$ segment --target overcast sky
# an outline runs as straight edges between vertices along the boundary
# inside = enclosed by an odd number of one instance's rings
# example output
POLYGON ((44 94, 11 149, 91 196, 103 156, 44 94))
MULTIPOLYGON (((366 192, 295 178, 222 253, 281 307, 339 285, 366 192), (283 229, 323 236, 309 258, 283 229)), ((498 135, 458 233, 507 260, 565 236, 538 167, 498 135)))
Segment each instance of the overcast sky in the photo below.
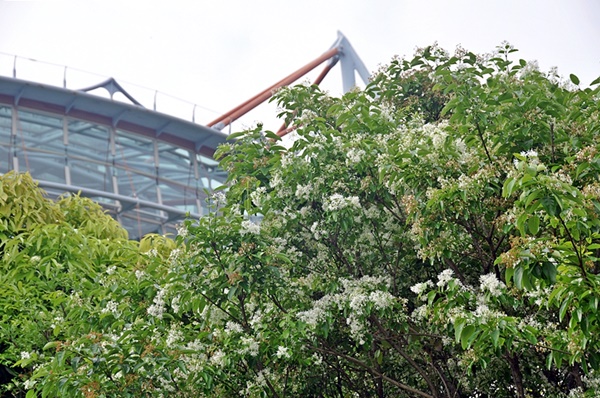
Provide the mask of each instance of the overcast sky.
MULTIPOLYGON (((411 56, 416 48, 437 42, 450 51, 460 45, 474 52, 490 52, 505 39, 521 51, 516 57, 538 61, 542 71, 557 65, 561 74, 575 73, 586 86, 600 74, 600 0, 309 0, 295 1, 277 0, 115 1, 0 1, 0 72, 4 75, 12 75, 13 59, 9 54, 37 60, 17 59, 17 77, 28 79, 45 79, 48 83, 62 85, 63 68, 46 64, 68 65, 67 82, 69 88, 81 88, 98 82, 109 76, 150 89, 144 90, 125 85, 145 106, 152 107, 154 90, 197 104, 196 121, 205 124, 319 56, 334 43, 338 29, 344 33, 370 71, 390 61, 394 55, 411 56), (93 72, 98 76, 82 74, 79 70, 93 72)), ((271 105, 250 114, 233 128, 241 128, 261 119, 269 129, 278 129, 279 123, 274 120, 275 109, 271 105)), ((158 95, 158 107, 191 119, 193 105, 173 107, 168 97, 158 95)), ((324 87, 337 96, 341 90, 341 76, 338 65, 326 78, 324 87)))

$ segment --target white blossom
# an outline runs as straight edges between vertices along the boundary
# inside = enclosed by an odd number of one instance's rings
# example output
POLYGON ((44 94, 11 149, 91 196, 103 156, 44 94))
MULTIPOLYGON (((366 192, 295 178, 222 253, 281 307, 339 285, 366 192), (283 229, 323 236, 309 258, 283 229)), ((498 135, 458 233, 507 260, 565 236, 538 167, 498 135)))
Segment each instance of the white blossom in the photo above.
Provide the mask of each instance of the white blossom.
POLYGON ((453 279, 453 272, 451 269, 447 269, 443 271, 438 275, 438 280, 437 285, 438 287, 442 287, 446 285, 449 281, 453 279))
POLYGON ((291 356, 291 355, 288 348, 287 347, 279 346, 278 347, 276 354, 277 358, 290 358, 291 356))
POLYGON ((295 192, 295 196, 299 199, 307 199, 309 198, 312 191, 312 187, 309 182, 309 184, 305 185, 298 184, 295 192))
POLYGON ((418 283, 410 287, 410 290, 414 293, 418 295, 420 295, 426 292, 429 288, 433 287, 433 282, 430 280, 425 281, 427 282, 418 283))
POLYGON ((113 300, 107 302, 105 307, 101 310, 101 313, 111 313, 116 317, 117 317, 121 314, 118 311, 118 303, 113 300))
POLYGON ((370 301, 374 303, 375 307, 380 310, 389 307, 394 301, 394 296, 388 292, 379 291, 375 291, 370 293, 369 297, 370 301))
POLYGON ((361 208, 360 201, 357 196, 345 197, 340 194, 334 194, 324 200, 323 206, 323 210, 328 211, 334 211, 343 209, 349 207, 361 208))
POLYGON ((427 313, 427 307, 425 304, 416 308, 413 312, 411 316, 414 320, 419 321, 426 319, 427 313))
POLYGON ((259 234, 260 232, 260 225, 249 220, 243 220, 241 224, 240 234, 242 235, 249 234, 259 234))
POLYGON ((220 350, 216 350, 213 354, 210 359, 210 362, 214 365, 218 367, 223 367, 225 364, 225 360, 226 356, 224 352, 220 350))
POLYGON ((181 296, 180 295, 176 295, 172 300, 171 305, 172 308, 175 313, 178 313, 180 308, 180 306, 179 302, 181 298, 181 296))
POLYGON ((174 324, 169 331, 167 336, 166 343, 167 347, 171 347, 176 343, 181 341, 184 339, 184 335, 182 331, 179 328, 177 324, 174 324))
POLYGON ((153 316, 161 320, 165 309, 164 297, 166 294, 165 288, 158 290, 156 295, 153 300, 153 304, 147 309, 148 314, 153 316))
POLYGON ((260 207, 262 203, 263 198, 266 192, 266 188, 262 186, 258 188, 255 191, 251 192, 250 197, 252 202, 256 207, 260 207))
POLYGON ((364 155, 365 155, 365 151, 361 149, 355 149, 353 148, 348 151, 347 155, 346 165, 350 166, 359 163, 364 155))
POLYGON ((502 294, 502 290, 501 290, 504 286, 504 284, 496 278, 495 274, 491 273, 489 274, 480 276, 480 291, 489 291, 492 296, 497 297, 502 294))
POLYGON ((239 351, 239 353, 243 355, 248 354, 253 357, 257 356, 259 352, 259 343, 251 337, 242 336, 241 341, 243 346, 239 351))
POLYGON ((184 224, 182 224, 177 227, 177 235, 183 237, 184 239, 187 235, 188 237, 188 232, 189 232, 186 225, 184 224))
POLYGON ((241 325, 235 322, 229 321, 228 320, 225 327, 225 331, 228 333, 243 333, 243 329, 241 325))

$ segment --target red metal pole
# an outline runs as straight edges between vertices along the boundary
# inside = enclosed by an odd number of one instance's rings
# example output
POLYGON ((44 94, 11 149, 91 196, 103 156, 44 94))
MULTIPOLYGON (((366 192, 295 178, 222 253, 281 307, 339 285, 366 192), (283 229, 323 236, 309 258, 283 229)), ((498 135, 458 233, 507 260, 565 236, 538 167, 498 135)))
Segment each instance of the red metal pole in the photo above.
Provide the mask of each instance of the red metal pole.
POLYGON ((319 57, 290 75, 251 98, 208 124, 210 128, 222 122, 226 125, 231 123, 269 98, 273 95, 273 91, 279 88, 290 84, 312 70, 323 62, 337 55, 340 50, 337 48, 332 48, 319 57))
MULTIPOLYGON (((319 85, 332 68, 334 67, 337 62, 337 59, 335 62, 331 62, 325 66, 325 67, 313 83, 315 85, 319 85)), ((285 136, 287 134, 295 129, 295 127, 287 128, 286 129, 287 126, 285 122, 284 122, 276 134, 281 137, 285 136)))

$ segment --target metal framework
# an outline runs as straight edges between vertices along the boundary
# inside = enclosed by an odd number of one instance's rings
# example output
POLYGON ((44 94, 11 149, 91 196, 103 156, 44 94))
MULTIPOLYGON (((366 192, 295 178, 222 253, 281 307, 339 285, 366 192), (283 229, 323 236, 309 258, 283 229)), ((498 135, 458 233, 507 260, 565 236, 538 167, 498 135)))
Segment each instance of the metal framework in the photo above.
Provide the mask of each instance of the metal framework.
POLYGON ((341 65, 343 89, 346 93, 356 85, 355 72, 359 74, 364 83, 367 84, 369 80, 369 72, 347 39, 342 33, 338 31, 338 38, 328 51, 296 71, 229 111, 207 124, 207 125, 216 129, 221 130, 225 127, 233 122, 271 97, 276 90, 292 83, 316 68, 324 62, 328 61, 325 67, 313 84, 320 84, 324 78, 328 73, 339 61, 341 65))

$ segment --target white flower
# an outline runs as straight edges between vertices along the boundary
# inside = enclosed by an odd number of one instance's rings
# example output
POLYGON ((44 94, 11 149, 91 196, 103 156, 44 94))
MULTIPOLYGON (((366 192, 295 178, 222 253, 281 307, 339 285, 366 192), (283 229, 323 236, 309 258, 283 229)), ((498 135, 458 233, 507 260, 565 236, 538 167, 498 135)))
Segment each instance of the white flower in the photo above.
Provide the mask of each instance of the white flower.
POLYGON ((258 342, 251 337, 248 337, 242 336, 241 339, 242 344, 244 347, 238 351, 241 355, 248 354, 253 357, 257 356, 259 352, 259 346, 258 342))
POLYGON ((361 208, 359 197, 355 196, 349 197, 345 197, 339 194, 334 194, 325 199, 323 205, 323 210, 328 211, 332 211, 339 210, 344 208, 349 207, 361 208))
POLYGON ((214 365, 218 367, 223 367, 225 364, 225 354, 222 350, 218 350, 213 353, 213 354, 210 359, 210 362, 214 365))
POLYGON ((318 323, 324 319, 325 313, 322 308, 315 307, 313 309, 297 313, 297 317, 302 321, 305 322, 308 326, 312 327, 316 327, 318 323))
POLYGON ((241 325, 235 322, 229 321, 227 321, 225 328, 225 332, 230 333, 243 333, 243 329, 241 325))
POLYGON ((111 299, 101 311, 101 313, 111 313, 116 317, 120 316, 119 315, 118 308, 118 303, 111 299))
POLYGON ((538 153, 534 150, 527 150, 529 151, 524 152, 526 151, 521 152, 520 154, 525 157, 530 158, 538 157, 538 153))
POLYGON ((240 234, 242 235, 249 234, 259 234, 260 232, 260 225, 253 222, 249 220, 243 220, 241 224, 240 234))
POLYGON ((479 320, 482 324, 486 324, 490 319, 504 316, 506 315, 498 311, 490 310, 486 304, 482 303, 478 303, 474 315, 479 318, 479 320))
POLYGON ((376 291, 370 293, 369 297, 370 301, 374 303, 375 307, 380 310, 389 307, 394 301, 394 296, 387 292, 380 291, 376 291))
POLYGON ((174 312, 177 313, 179 312, 180 307, 179 302, 181 298, 181 297, 179 294, 172 299, 171 306, 174 312))
POLYGON ((167 346, 170 347, 174 344, 178 342, 183 340, 184 336, 183 332, 178 328, 177 324, 174 324, 169 331, 168 334, 166 341, 167 346))
POLYGON ((186 226, 187 225, 182 224, 177 227, 177 235, 183 237, 181 238, 185 238, 188 234, 188 230, 186 226))
POLYGON ((353 148, 348 151, 347 156, 346 165, 351 165, 359 163, 364 155, 365 155, 365 151, 361 149, 357 150, 353 148))
POLYGON ((451 269, 447 269, 443 271, 438 275, 438 280, 437 285, 438 287, 442 287, 446 285, 449 281, 453 279, 453 272, 451 269))
POLYGON ((145 275, 144 271, 140 270, 136 270, 135 273, 136 278, 139 280, 141 280, 144 276, 145 275))
POLYGON ((266 188, 264 187, 260 187, 255 190, 256 191, 251 192, 250 196, 253 204, 257 207, 261 207, 262 199, 266 192, 266 188))
POLYGON ((504 286, 504 284, 496 278, 495 274, 491 273, 489 274, 480 276, 480 291, 489 291, 492 296, 497 297, 502 294, 502 290, 501 290, 504 286))
POLYGON ((220 191, 216 192, 214 192, 211 197, 212 201, 213 201, 214 205, 218 207, 226 204, 226 196, 224 192, 220 191))
POLYGON ((425 305, 421 305, 414 310, 411 316, 414 320, 419 321, 423 320, 426 318, 427 314, 427 306, 425 305))
POLYGON ((29 358, 31 358, 31 354, 28 352, 25 351, 21 352, 21 360, 31 359, 29 358))
POLYGON ((291 355, 288 348, 287 347, 279 346, 278 345, 278 349, 275 355, 278 357, 276 358, 290 358, 291 356, 291 355))
POLYGON ((312 187, 310 184, 304 185, 298 184, 298 185, 296 189, 295 196, 299 199, 308 199, 312 191, 312 187))
POLYGON ((156 295, 153 300, 153 304, 147 309, 148 314, 153 316, 161 320, 165 309, 165 304, 164 299, 165 293, 166 295, 165 289, 159 289, 156 295))
POLYGON ((116 270, 116 266, 113 265, 113 266, 108 267, 106 271, 107 274, 110 275, 114 274, 114 273, 116 270))
POLYGON ((433 282, 430 280, 425 281, 427 282, 418 283, 410 287, 410 290, 415 293, 415 294, 420 295, 426 292, 428 288, 434 287, 433 286, 433 282))

